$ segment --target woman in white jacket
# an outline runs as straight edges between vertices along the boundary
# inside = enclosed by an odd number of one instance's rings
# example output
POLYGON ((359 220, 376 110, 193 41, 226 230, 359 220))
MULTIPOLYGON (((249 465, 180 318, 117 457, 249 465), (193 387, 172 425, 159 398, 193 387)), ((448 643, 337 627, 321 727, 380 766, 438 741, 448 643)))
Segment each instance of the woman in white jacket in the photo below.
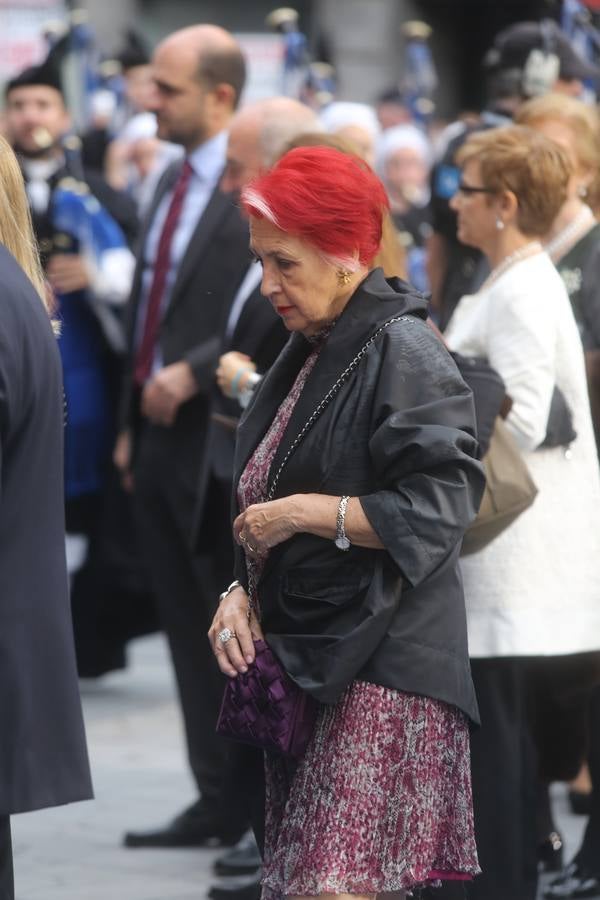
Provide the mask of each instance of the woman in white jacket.
POLYGON ((513 405, 505 423, 520 448, 539 491, 536 502, 486 548, 461 560, 467 606, 470 652, 482 718, 482 731, 473 741, 473 770, 477 837, 483 873, 470 896, 494 900, 534 900, 536 887, 535 797, 530 796, 536 781, 529 702, 536 659, 588 653, 600 649, 600 480, 588 398, 582 346, 564 284, 537 238, 546 233, 565 199, 571 169, 565 152, 547 138, 526 128, 513 126, 473 134, 458 153, 463 179, 451 204, 458 215, 458 239, 485 252, 493 271, 476 295, 463 297, 445 333, 450 348, 468 356, 485 357, 503 378, 513 405), (560 389, 572 414, 576 437, 568 447, 543 447, 554 388, 560 389))

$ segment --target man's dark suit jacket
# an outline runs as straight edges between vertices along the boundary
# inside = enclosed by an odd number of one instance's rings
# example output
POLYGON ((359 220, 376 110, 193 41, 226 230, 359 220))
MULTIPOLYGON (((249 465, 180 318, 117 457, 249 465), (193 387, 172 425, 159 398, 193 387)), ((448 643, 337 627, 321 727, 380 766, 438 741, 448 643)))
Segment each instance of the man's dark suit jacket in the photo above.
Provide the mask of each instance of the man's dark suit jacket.
MULTIPOLYGON (((231 198, 216 187, 193 233, 179 268, 168 306, 160 326, 158 339, 164 366, 184 360, 189 363, 199 387, 198 394, 182 406, 173 428, 177 428, 180 419, 195 420, 198 427, 205 427, 209 404, 208 396, 212 386, 230 305, 248 264, 248 228, 231 198)), ((126 368, 120 421, 122 426, 133 425, 136 417, 133 371, 135 363, 134 337, 144 269, 143 249, 156 211, 164 195, 172 186, 182 163, 176 163, 168 169, 160 182, 140 238, 140 247, 130 300, 128 329, 130 354, 126 368)))
POLYGON ((64 418, 61 366, 57 343, 46 312, 30 281, 6 249, 0 244, 0 740, 0 816, 91 798, 92 792, 78 688, 69 600, 64 537, 63 445, 64 418))
MULTIPOLYGON (((232 421, 240 417, 241 409, 237 400, 226 398, 215 383, 212 394, 211 420, 206 445, 201 464, 194 541, 200 551, 207 533, 205 529, 211 529, 211 520, 204 521, 204 501, 211 476, 230 487, 232 480, 236 433, 234 427, 227 427, 221 417, 232 421)), ((270 368, 288 340, 289 333, 270 303, 260 292, 258 286, 246 300, 230 337, 226 338, 222 347, 222 353, 234 350, 248 355, 256 364, 258 373, 263 374, 270 368)))

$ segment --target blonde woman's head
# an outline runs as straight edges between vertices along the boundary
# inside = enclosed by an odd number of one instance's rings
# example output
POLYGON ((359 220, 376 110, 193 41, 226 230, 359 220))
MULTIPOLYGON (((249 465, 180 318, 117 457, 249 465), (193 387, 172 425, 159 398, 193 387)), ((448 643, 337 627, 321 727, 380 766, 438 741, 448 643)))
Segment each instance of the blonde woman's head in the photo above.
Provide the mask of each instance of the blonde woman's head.
POLYGON ((13 256, 28 276, 50 313, 50 301, 40 262, 32 226, 30 211, 22 174, 14 153, 7 141, 0 135, 0 241, 13 256))
MULTIPOLYGON (((567 197, 568 184, 572 171, 572 166, 566 151, 544 135, 520 124, 474 132, 456 153, 456 161, 463 169, 471 163, 477 164, 481 183, 479 187, 486 192, 484 196, 490 208, 502 194, 512 194, 516 201, 516 225, 525 236, 537 237, 546 234, 567 197)), ((456 197, 468 190, 459 188, 456 197)))

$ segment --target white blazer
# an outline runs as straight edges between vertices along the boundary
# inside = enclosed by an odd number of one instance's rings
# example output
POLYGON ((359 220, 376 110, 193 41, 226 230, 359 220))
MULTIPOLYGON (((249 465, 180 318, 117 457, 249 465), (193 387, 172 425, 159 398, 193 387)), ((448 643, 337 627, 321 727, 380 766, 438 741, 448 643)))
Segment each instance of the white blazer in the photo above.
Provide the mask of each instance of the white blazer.
POLYGON ((445 334, 450 348, 469 356, 484 356, 503 378, 514 403, 506 422, 520 447, 539 491, 536 501, 507 530, 480 552, 461 559, 466 595, 470 656, 481 658, 532 655, 558 655, 600 649, 600 477, 588 397, 583 352, 569 300, 561 278, 544 252, 515 263, 486 289, 461 299, 445 334), (537 449, 544 438, 555 382, 562 391, 572 411, 577 437, 567 454, 563 448, 537 449))

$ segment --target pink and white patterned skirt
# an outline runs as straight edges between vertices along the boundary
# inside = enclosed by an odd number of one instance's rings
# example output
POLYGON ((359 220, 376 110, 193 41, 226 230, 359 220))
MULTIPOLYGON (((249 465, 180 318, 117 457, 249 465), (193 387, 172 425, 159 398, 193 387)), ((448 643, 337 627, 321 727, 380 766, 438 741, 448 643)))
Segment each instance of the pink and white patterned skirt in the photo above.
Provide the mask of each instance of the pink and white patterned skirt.
POLYGON ((324 893, 376 894, 386 891, 403 891, 448 879, 469 879, 479 872, 473 826, 468 721, 461 711, 443 702, 359 681, 352 683, 336 705, 320 707, 315 733, 302 760, 296 766, 275 755, 266 755, 266 839, 262 900, 280 900, 287 895, 315 896, 324 893))

